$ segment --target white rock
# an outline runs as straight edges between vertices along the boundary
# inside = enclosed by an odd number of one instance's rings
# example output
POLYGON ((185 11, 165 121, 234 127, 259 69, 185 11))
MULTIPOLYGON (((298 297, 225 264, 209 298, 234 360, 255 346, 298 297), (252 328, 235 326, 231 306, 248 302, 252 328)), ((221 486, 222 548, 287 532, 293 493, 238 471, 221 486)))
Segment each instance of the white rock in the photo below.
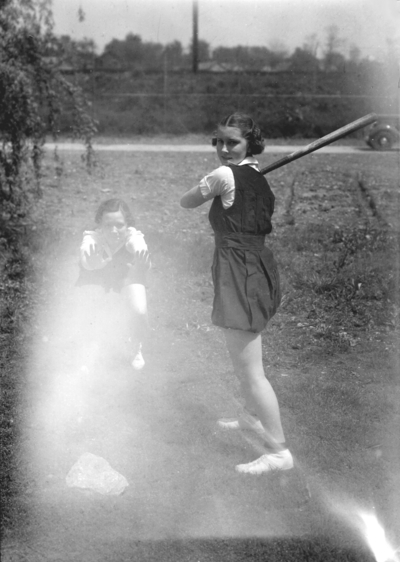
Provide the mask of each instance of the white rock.
POLYGON ((67 475, 66 480, 67 486, 93 490, 104 495, 120 495, 129 484, 125 477, 113 469, 105 459, 90 453, 84 453, 72 467, 67 475))

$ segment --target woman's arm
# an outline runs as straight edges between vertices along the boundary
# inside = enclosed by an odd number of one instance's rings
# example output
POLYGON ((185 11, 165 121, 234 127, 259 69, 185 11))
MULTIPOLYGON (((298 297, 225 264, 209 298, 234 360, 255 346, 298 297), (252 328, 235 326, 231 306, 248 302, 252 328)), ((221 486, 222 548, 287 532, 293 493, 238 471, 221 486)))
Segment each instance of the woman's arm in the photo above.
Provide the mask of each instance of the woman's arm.
POLYGON ((104 254, 104 250, 98 242, 94 233, 85 232, 82 243, 80 249, 80 261, 84 269, 89 270, 101 269, 109 262, 111 258, 103 255, 104 254))
POLYGON ((137 230, 133 227, 129 227, 125 244, 126 249, 133 254, 141 252, 147 252, 148 250, 147 244, 146 244, 143 233, 141 231, 137 230))
POLYGON ((180 205, 184 208, 195 208, 201 205, 207 201, 203 196, 201 192, 200 185, 194 187, 188 191, 184 194, 180 201, 180 205))
POLYGON ((147 245, 145 241, 144 236, 141 232, 132 227, 130 227, 128 235, 128 239, 125 246, 129 253, 133 254, 135 257, 135 262, 133 267, 132 265, 132 271, 135 272, 140 269, 142 273, 145 272, 151 268, 151 263, 150 256, 147 245))
POLYGON ((101 269, 112 259, 108 257, 103 257, 103 251, 96 243, 87 249, 81 251, 80 257, 81 259, 81 263, 84 269, 91 270, 101 269))
POLYGON ((229 166, 220 166, 202 179, 198 185, 185 193, 181 199, 180 203, 183 208, 195 208, 212 199, 217 196, 221 196, 224 208, 227 208, 233 204, 235 186, 233 172, 229 166))

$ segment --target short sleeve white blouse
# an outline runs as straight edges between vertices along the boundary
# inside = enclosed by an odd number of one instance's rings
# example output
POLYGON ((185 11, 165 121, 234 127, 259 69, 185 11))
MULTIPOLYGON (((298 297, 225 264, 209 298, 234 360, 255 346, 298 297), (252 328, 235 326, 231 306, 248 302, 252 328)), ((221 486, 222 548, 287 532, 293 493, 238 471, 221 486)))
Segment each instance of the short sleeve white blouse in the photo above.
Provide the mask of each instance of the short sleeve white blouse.
POLYGON ((136 252, 147 251, 147 245, 145 241, 144 236, 141 231, 137 230, 133 227, 128 227, 127 238, 116 247, 117 248, 111 249, 100 230, 86 231, 83 234, 83 239, 80 248, 80 262, 85 269, 91 269, 87 260, 91 246, 102 252, 103 257, 102 262, 97 268, 100 269, 104 267, 112 260, 113 255, 125 245, 125 246, 129 253, 133 254, 136 252))
MULTIPOLYGON (((226 164, 215 169, 207 175, 200 181, 199 186, 203 198, 207 201, 212 199, 217 196, 221 196, 222 205, 224 209, 231 207, 235 198, 235 183, 232 169, 226 164)), ((248 165, 259 171, 258 161, 253 157, 247 157, 242 161, 240 162, 239 166, 248 165)))

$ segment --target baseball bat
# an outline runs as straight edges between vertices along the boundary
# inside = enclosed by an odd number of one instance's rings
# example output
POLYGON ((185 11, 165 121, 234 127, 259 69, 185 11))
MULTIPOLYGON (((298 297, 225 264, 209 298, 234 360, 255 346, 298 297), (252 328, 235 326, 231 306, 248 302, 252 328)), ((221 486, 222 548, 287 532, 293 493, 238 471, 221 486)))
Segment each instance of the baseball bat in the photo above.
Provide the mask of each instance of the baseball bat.
POLYGON ((291 162, 319 149, 367 125, 372 123, 377 120, 377 115, 373 112, 338 129, 295 151, 281 159, 276 161, 260 170, 261 174, 266 174, 291 162))

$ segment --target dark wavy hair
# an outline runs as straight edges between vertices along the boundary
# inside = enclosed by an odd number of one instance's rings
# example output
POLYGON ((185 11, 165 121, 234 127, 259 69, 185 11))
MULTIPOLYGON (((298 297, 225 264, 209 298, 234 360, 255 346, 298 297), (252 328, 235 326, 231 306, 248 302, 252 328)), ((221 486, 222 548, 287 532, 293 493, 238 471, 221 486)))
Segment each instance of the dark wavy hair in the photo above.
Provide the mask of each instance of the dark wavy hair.
MULTIPOLYGON (((255 123, 251 117, 246 114, 238 112, 229 115, 222 119, 218 124, 218 126, 234 127, 240 129, 242 135, 248 142, 248 151, 247 156, 261 154, 264 149, 264 139, 260 128, 255 123)), ((214 133, 212 140, 212 145, 216 146, 217 142, 216 133, 214 133)))
POLYGON ((121 212, 128 226, 134 226, 134 219, 130 209, 126 202, 121 199, 113 198, 102 202, 98 208, 95 215, 95 220, 96 224, 100 224, 103 216, 105 213, 114 212, 121 212))

